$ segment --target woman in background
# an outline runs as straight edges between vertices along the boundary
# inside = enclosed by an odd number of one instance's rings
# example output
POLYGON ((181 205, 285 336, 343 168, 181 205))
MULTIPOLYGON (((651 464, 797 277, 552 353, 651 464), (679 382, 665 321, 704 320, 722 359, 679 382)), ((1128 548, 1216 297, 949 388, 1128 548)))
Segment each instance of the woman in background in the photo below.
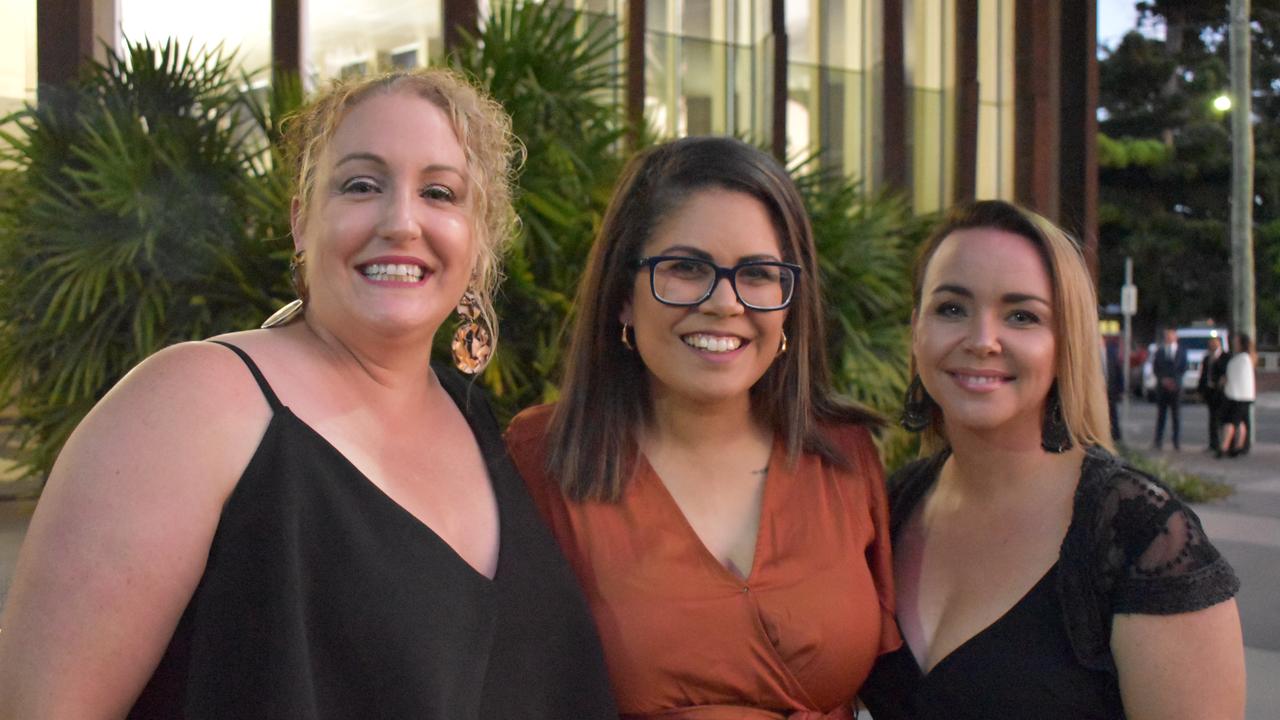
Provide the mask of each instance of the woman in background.
POLYGON ((577 317, 559 404, 526 410, 514 420, 506 436, 513 457, 579 578, 601 634, 612 683, 623 717, 704 720, 852 718, 853 699, 877 656, 896 647, 881 465, 868 429, 873 417, 836 399, 828 383, 820 276, 812 232, 799 194, 782 167, 768 155, 735 139, 688 138, 642 152, 633 160, 615 192, 577 295, 577 317))
POLYGON ((1215 454, 1220 458, 1225 454, 1232 457, 1242 454, 1246 450, 1249 428, 1249 410, 1256 398, 1255 355, 1251 338, 1246 334, 1237 334, 1234 339, 1238 349, 1227 362, 1223 392, 1224 399, 1222 437, 1221 446, 1215 454))
POLYGON ((1160 483, 1123 464, 1111 451, 1093 283, 1077 245, 1047 220, 1005 202, 985 201, 957 208, 926 243, 916 267, 912 338, 913 373, 902 423, 922 433, 922 459, 895 473, 890 485, 898 622, 905 644, 881 660, 863 695, 876 718, 935 719, 1242 718, 1244 705, 1243 647, 1234 595, 1239 584, 1227 563, 1208 541, 1195 514, 1160 483))
POLYGON ((433 338, 456 307, 463 318, 454 342, 460 367, 475 372, 487 356, 476 347, 513 221, 509 180, 513 146, 505 112, 451 72, 427 69, 338 86, 313 102, 288 126, 299 163, 292 218, 299 299, 262 329, 165 349, 138 366, 99 403, 70 438, 54 468, 25 540, 0 633, 0 717, 9 718, 536 718, 614 718, 597 637, 573 577, 510 465, 484 398, 456 374, 428 365, 433 338))

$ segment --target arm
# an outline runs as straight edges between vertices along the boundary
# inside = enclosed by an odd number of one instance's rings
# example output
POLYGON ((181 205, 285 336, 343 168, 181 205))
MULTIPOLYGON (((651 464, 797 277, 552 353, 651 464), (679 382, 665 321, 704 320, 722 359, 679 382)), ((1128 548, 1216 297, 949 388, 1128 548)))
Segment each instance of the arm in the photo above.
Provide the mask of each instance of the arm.
POLYGON ((1244 718, 1245 698, 1245 671, 1241 630, 1236 601, 1231 599, 1201 610, 1173 615, 1116 614, 1113 624, 1111 646, 1117 669, 1122 700, 1127 717, 1133 720, 1240 720, 1244 718))
POLYGON ((1244 664, 1242 635, 1235 595, 1240 585, 1232 569, 1206 536, 1197 516, 1164 486, 1138 473, 1129 473, 1117 479, 1118 510, 1107 524, 1118 533, 1108 556, 1125 559, 1117 569, 1117 581, 1109 602, 1114 611, 1111 627, 1110 650, 1116 666, 1122 700, 1128 717, 1134 720, 1161 719, 1241 720, 1244 716, 1244 664))
POLYGON ((153 672, 202 573, 222 505, 244 469, 271 414, 241 361, 224 348, 195 342, 161 351, 132 371, 94 408, 68 440, 52 471, 25 540, 0 627, 0 718, 123 718, 153 672))

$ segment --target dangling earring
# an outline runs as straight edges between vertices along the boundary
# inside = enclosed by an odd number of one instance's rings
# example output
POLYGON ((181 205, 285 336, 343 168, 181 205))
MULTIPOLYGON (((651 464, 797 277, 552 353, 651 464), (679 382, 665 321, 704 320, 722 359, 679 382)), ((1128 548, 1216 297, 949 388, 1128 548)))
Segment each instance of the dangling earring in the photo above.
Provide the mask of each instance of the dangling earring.
POLYGON ((1073 443, 1069 429, 1063 417, 1057 381, 1055 380, 1050 390, 1046 403, 1044 417, 1042 423, 1042 449, 1052 453, 1061 453, 1073 447, 1073 443))
POLYGON ((901 416, 899 421, 901 426, 910 432, 921 432, 930 425, 935 404, 925 388, 918 374, 913 377, 906 391, 901 416))
POLYGON ((785 354, 788 348, 788 341, 787 336, 784 329, 782 331, 781 341, 779 350, 777 354, 780 355, 785 354))
POLYGON ((631 325, 624 322, 621 329, 621 343, 629 350, 633 351, 636 350, 628 336, 628 332, 631 328, 631 325))
POLYGON ((266 329, 286 325, 302 316, 307 298, 307 288, 305 282, 305 250, 299 250, 293 254, 290 263, 290 272, 291 280, 298 298, 286 304, 266 319, 260 327, 266 329))
POLYGON ((451 344, 452 355, 456 367, 463 373, 472 374, 479 373, 486 365, 492 353, 492 338, 489 328, 484 324, 479 305, 479 301, 473 290, 467 289, 455 310, 462 320, 454 334, 451 344))

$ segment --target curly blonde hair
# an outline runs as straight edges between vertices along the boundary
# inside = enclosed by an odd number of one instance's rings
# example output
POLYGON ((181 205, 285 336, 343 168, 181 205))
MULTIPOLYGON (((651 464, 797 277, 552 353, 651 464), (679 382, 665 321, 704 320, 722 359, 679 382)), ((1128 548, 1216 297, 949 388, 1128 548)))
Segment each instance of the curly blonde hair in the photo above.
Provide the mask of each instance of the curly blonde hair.
POLYGON ((284 139, 287 156, 293 163, 294 196, 298 199, 300 221, 304 226, 317 189, 320 161, 347 112, 374 93, 406 92, 423 98, 441 109, 449 117, 466 159, 470 194, 474 199, 471 229, 480 243, 470 288, 475 293, 480 314, 491 330, 492 343, 496 348, 498 328, 492 298, 502 277, 501 258, 515 235, 519 223, 513 205, 513 178, 523 160, 523 147, 512 133, 510 117, 498 102, 454 71, 440 68, 420 68, 347 81, 338 81, 284 121, 284 139))

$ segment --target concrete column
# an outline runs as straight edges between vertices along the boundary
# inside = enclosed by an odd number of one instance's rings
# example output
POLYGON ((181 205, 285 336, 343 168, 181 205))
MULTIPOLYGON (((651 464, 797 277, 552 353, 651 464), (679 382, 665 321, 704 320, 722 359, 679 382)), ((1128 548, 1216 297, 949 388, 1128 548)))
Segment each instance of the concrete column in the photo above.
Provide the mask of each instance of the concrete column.
POLYGON ((909 194, 906 143, 906 102, 904 13, 902 0, 883 0, 882 11, 882 27, 883 61, 881 102, 883 142, 882 163, 882 176, 885 187, 909 194))
POLYGON ((953 175, 953 201, 958 203, 974 200, 976 193, 979 98, 978 59, 978 37, 979 31, 978 0, 956 0, 955 45, 955 147, 953 175))

